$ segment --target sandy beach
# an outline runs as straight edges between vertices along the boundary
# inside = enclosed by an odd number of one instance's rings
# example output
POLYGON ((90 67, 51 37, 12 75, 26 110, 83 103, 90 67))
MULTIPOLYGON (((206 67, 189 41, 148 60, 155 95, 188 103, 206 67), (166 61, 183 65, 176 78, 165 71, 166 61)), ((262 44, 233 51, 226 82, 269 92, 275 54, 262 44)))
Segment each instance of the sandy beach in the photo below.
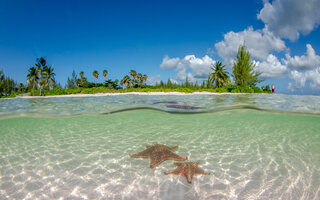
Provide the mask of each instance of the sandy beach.
POLYGON ((244 93, 222 93, 204 92, 195 92, 191 93, 173 92, 129 92, 125 93, 105 93, 87 94, 78 94, 60 95, 42 96, 19 96, 15 98, 49 98, 68 97, 90 97, 109 96, 128 95, 188 95, 215 95, 234 94, 246 94, 244 93))

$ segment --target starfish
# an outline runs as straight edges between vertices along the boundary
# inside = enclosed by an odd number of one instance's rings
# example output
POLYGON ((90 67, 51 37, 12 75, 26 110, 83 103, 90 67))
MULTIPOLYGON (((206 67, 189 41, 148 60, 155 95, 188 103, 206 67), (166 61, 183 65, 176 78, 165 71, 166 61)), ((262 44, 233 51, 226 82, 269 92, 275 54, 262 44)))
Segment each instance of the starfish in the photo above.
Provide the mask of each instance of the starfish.
POLYGON ((199 162, 187 162, 183 163, 174 163, 178 168, 172 171, 164 173, 167 175, 170 174, 184 175, 186 178, 188 183, 191 183, 193 176, 198 175, 208 175, 208 173, 205 173, 204 170, 200 169, 198 166, 199 162))
POLYGON ((135 154, 130 154, 129 153, 130 157, 134 157, 149 158, 151 159, 150 164, 150 168, 154 168, 155 167, 161 163, 166 160, 170 160, 181 161, 187 160, 187 157, 182 157, 172 152, 178 148, 178 144, 177 146, 170 147, 160 144, 155 144, 153 145, 146 145, 147 150, 146 148, 144 151, 139 152, 135 154))

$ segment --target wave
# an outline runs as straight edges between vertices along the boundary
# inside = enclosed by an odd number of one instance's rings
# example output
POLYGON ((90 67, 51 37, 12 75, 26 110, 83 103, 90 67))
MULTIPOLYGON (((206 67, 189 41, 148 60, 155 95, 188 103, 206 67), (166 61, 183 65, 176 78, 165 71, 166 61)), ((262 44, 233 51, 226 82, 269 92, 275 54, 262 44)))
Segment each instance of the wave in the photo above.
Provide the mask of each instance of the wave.
POLYGON ((166 110, 159 108, 145 106, 137 107, 132 107, 121 109, 113 110, 108 112, 98 113, 77 113, 61 115, 62 114, 53 114, 35 113, 31 113, 13 114, 0 116, 0 119, 12 118, 21 117, 34 117, 38 118, 45 117, 50 118, 69 117, 73 117, 90 115, 94 116, 119 114, 127 112, 137 112, 141 111, 152 112, 156 112, 169 114, 188 115, 207 114, 226 113, 230 114, 240 112, 247 112, 251 111, 255 112, 275 114, 287 114, 316 116, 320 116, 320 113, 310 113, 291 111, 274 110, 270 109, 265 109, 249 105, 238 105, 234 106, 218 107, 213 109, 191 110, 193 111, 181 109, 170 110, 166 110))
POLYGON ((286 114, 290 114, 309 115, 313 115, 320 116, 320 114, 318 113, 312 113, 302 112, 292 111, 276 110, 260 108, 255 106, 247 105, 238 105, 234 106, 220 107, 212 109, 195 111, 193 109, 192 111, 186 110, 164 110, 159 108, 149 107, 134 107, 116 110, 108 112, 102 113, 100 115, 113 114, 126 112, 135 111, 144 111, 142 110, 151 111, 155 111, 164 113, 175 114, 199 114, 214 113, 218 113, 230 111, 234 111, 249 110, 261 112, 271 113, 286 114))
POLYGON ((66 98, 41 98, 27 99, 17 98, 4 101, 0 101, 0 116, 6 117, 9 116, 47 116, 51 117, 60 116, 66 116, 110 114, 119 113, 128 111, 145 110, 155 111, 176 114, 198 114, 207 113, 230 112, 235 112, 241 110, 247 110, 272 113, 283 113, 315 115, 320 115, 320 97, 308 96, 273 95, 243 94, 239 95, 236 94, 232 95, 192 95, 188 96, 170 95, 153 95, 149 96, 143 95, 132 95, 112 96, 90 97, 84 98, 80 97, 66 98))

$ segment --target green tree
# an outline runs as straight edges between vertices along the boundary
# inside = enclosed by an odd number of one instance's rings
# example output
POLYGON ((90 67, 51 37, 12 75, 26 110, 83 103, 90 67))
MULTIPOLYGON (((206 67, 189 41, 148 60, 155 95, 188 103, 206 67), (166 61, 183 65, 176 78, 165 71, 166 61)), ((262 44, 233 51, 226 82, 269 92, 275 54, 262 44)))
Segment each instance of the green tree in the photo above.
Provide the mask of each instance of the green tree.
POLYGON ((103 70, 103 75, 105 78, 105 82, 106 80, 107 75, 108 77, 108 71, 107 70, 103 70))
POLYGON ((45 82, 43 78, 44 76, 44 72, 48 67, 47 62, 45 57, 40 57, 39 59, 38 57, 35 65, 38 72, 39 80, 38 82, 40 91, 40 97, 41 95, 42 86, 45 82))
POLYGON ((0 98, 3 95, 9 95, 13 92, 17 90, 17 83, 12 79, 8 77, 7 78, 1 70, 0 73, 0 98))
POLYGON ((211 85, 215 85, 216 88, 219 88, 230 83, 230 79, 228 75, 228 73, 225 68, 225 65, 222 65, 222 62, 218 61, 210 68, 214 71, 213 72, 209 74, 209 79, 211 83, 211 85))
POLYGON ((32 86, 32 93, 34 97, 34 89, 36 85, 37 83, 38 85, 39 79, 38 72, 39 72, 36 67, 31 67, 28 71, 29 73, 27 75, 27 80, 31 82, 32 86))
POLYGON ((169 77, 166 84, 166 88, 168 88, 172 89, 173 87, 173 85, 169 77))
POLYGON ((93 75, 95 79, 95 87, 96 85, 96 81, 98 78, 99 74, 97 70, 94 70, 93 73, 93 75))
POLYGON ((142 81, 145 82, 146 82, 148 77, 145 73, 142 77, 142 81))
POLYGON ((78 81, 76 81, 77 87, 83 86, 82 85, 87 82, 87 78, 85 76, 84 78, 84 73, 82 70, 79 74, 80 78, 76 80, 78 81))
POLYGON ((206 82, 206 88, 212 88, 213 86, 213 85, 210 79, 210 76, 208 76, 208 78, 206 82))
POLYGON ((114 82, 117 86, 118 87, 119 80, 117 79, 116 78, 114 82))
POLYGON ((54 69, 54 67, 53 69, 50 65, 49 67, 45 67, 43 71, 43 76, 44 86, 48 88, 50 91, 51 86, 54 87, 55 85, 55 78, 54 80, 55 73, 53 73, 54 69))
POLYGON ((160 86, 162 89, 165 85, 163 81, 161 79, 160 84, 160 86))
POLYGON ((253 86, 257 85, 255 84, 262 81, 257 78, 262 74, 254 71, 256 64, 250 61, 250 56, 251 58, 249 51, 247 51, 245 45, 241 45, 238 50, 237 57, 237 59, 233 66, 233 75, 235 79, 235 84, 238 85, 245 86, 243 85, 253 86))
POLYGON ((4 75, 2 71, 0 71, 0 97, 1 97, 4 90, 4 79, 5 79, 4 75))
POLYGON ((79 74, 79 75, 81 78, 82 80, 84 77, 84 72, 82 70, 79 74))
POLYGON ((185 83, 184 84, 183 83, 184 87, 189 88, 191 84, 189 80, 188 75, 186 75, 185 83))
POLYGON ((203 80, 201 85, 200 88, 204 89, 206 86, 205 80, 203 80))
POLYGON ((128 73, 132 76, 131 83, 133 85, 137 84, 136 83, 136 78, 137 74, 135 70, 132 70, 128 73))
POLYGON ((120 82, 121 86, 124 85, 125 85, 125 89, 126 88, 129 86, 131 86, 129 85, 133 82, 132 81, 128 75, 124 76, 124 77, 120 82))
POLYGON ((199 89, 200 85, 199 87, 199 84, 197 79, 196 82, 194 86, 195 88, 199 89))
POLYGON ((143 77, 141 73, 139 73, 135 76, 137 77, 137 82, 139 86, 143 83, 143 77))
POLYGON ((19 83, 21 84, 17 85, 17 92, 22 93, 26 92, 26 88, 24 84, 23 83, 19 83))
POLYGON ((74 69, 73 71, 70 79, 68 76, 66 87, 68 89, 73 89, 77 87, 77 78, 78 80, 77 75, 74 69))

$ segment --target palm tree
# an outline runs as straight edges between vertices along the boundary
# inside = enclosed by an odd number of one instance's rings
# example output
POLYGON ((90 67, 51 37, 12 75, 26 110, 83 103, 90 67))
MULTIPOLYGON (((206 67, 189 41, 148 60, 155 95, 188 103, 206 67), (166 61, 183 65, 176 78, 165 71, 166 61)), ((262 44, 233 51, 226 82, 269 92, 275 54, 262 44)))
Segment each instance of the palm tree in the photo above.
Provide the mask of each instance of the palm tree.
POLYGON ((128 85, 129 87, 132 81, 128 75, 124 76, 124 77, 120 82, 121 86, 124 85, 125 85, 125 89, 126 87, 127 89, 128 85))
POLYGON ((81 78, 82 80, 84 76, 84 72, 82 70, 79 74, 79 75, 81 78))
POLYGON ((39 79, 38 72, 39 72, 36 67, 31 67, 28 71, 29 73, 27 75, 27 80, 31 82, 33 87, 32 86, 33 97, 34 95, 34 89, 36 84, 38 83, 39 79))
POLYGON ((138 80, 137 79, 138 85, 141 85, 143 81, 142 77, 143 79, 143 77, 141 73, 138 73, 136 76, 138 80))
POLYGON ((49 67, 45 67, 43 70, 43 77, 44 85, 46 88, 47 86, 50 91, 50 84, 53 87, 55 84, 55 78, 54 80, 55 73, 53 73, 54 67, 53 69, 50 65, 49 67))
POLYGON ((145 73, 142 78, 142 79, 145 83, 147 80, 147 75, 145 73))
POLYGON ((43 82, 44 84, 43 77, 43 71, 46 70, 47 66, 48 67, 46 62, 46 58, 45 57, 41 57, 36 59, 38 60, 37 61, 35 65, 37 69, 39 72, 39 78, 40 80, 38 81, 40 89, 40 95, 41 97, 41 93, 43 82))
POLYGON ((213 72, 209 74, 209 80, 213 85, 214 83, 216 88, 217 87, 219 88, 230 83, 230 79, 228 75, 227 75, 228 73, 225 68, 225 65, 222 65, 222 62, 218 61, 210 68, 214 71, 213 72))
POLYGON ((136 71, 134 70, 132 70, 129 72, 133 79, 131 81, 133 86, 135 84, 136 80, 135 79, 137 75, 136 71))
POLYGON ((77 86, 78 89, 81 84, 82 84, 82 80, 79 78, 77 79, 76 79, 75 83, 77 86))
POLYGON ((95 79, 95 87, 96 85, 96 81, 98 78, 99 74, 97 70, 94 70, 93 73, 93 75, 95 79))
POLYGON ((80 79, 76 80, 77 87, 78 87, 84 83, 85 81, 84 72, 82 71, 79 73, 80 79))
POLYGON ((103 70, 103 75, 105 78, 106 81, 106 77, 108 76, 108 71, 107 70, 103 70))

